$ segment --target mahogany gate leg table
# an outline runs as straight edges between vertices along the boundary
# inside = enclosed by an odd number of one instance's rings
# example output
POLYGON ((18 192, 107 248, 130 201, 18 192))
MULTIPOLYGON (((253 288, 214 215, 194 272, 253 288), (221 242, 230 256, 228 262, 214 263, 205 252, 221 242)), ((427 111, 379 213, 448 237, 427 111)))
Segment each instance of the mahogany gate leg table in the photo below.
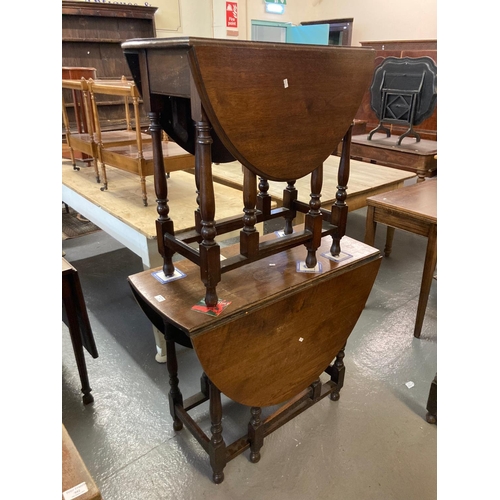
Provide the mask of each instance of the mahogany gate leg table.
POLYGON ((392 247, 392 239, 395 228, 405 230, 415 234, 425 236, 428 240, 423 272, 414 331, 414 336, 419 338, 421 333, 427 303, 437 259, 437 179, 431 179, 393 191, 367 198, 367 213, 365 237, 365 244, 374 245, 377 222, 388 226, 388 236, 384 254, 389 257, 392 247))

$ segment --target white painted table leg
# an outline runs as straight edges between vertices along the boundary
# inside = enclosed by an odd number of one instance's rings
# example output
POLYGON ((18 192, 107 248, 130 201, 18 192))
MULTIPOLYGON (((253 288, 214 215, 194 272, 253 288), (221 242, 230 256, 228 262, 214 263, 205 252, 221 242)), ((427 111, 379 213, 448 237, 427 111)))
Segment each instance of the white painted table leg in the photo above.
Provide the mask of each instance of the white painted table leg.
POLYGON ((158 363, 166 363, 167 358, 166 353, 166 342, 163 333, 159 331, 156 327, 153 326, 153 331, 155 339, 157 352, 155 359, 158 363))

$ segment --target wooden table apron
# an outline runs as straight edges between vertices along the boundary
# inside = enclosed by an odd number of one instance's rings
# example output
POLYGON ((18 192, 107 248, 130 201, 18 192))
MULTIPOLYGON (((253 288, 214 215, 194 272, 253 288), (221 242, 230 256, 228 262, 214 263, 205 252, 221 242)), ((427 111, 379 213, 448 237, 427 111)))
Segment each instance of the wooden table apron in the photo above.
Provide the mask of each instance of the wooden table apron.
POLYGON ((294 396, 314 382, 344 346, 364 307, 380 265, 379 251, 344 236, 342 250, 354 256, 342 262, 336 263, 320 255, 329 250, 330 238, 324 238, 317 256, 323 267, 323 273, 297 273, 295 261, 305 259, 305 248, 297 247, 227 273, 219 285, 220 298, 232 302, 217 318, 191 311, 191 307, 203 297, 204 291, 195 265, 187 261, 176 263, 177 267, 187 274, 185 278, 162 285, 148 271, 128 277, 141 308, 145 302, 157 307, 158 313, 189 336, 204 371, 219 390, 233 400, 244 405, 264 407, 281 403, 294 396), (159 296, 165 299, 159 302, 153 298, 159 296))
MULTIPOLYGON (((351 158, 357 159, 367 162, 386 166, 416 173, 418 177, 418 182, 424 181, 426 177, 432 177, 436 175, 437 169, 437 142, 423 139, 418 143, 412 138, 404 140, 402 144, 398 146, 397 143, 399 136, 392 136, 388 138, 383 134, 375 134, 371 140, 367 140, 367 134, 353 136, 351 143, 351 158)), ((336 154, 340 154, 339 150, 336 154)))

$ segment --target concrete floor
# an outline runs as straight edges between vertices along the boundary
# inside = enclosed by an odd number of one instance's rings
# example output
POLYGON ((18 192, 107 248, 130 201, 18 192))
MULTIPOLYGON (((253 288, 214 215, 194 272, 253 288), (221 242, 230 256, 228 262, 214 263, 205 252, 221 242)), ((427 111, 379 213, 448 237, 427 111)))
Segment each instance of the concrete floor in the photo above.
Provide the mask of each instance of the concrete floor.
MULTIPOLYGON (((396 230, 392 255, 384 259, 367 304, 347 344, 345 361, 346 379, 338 403, 326 398, 266 438, 259 464, 250 463, 247 451, 230 462, 225 469, 225 479, 221 485, 213 484, 207 455, 187 430, 173 432, 167 397, 169 388, 166 365, 154 361, 156 351, 151 325, 133 299, 126 277, 143 270, 141 260, 102 231, 88 236, 62 241, 66 258, 78 269, 99 353, 97 360, 86 356, 94 403, 84 407, 81 399, 80 384, 67 327, 62 327, 62 420, 100 490, 104 500, 206 499, 345 500, 429 500, 437 498, 437 426, 425 422, 426 404, 431 382, 437 370, 437 281, 433 281, 421 338, 413 338, 413 331, 426 243, 424 238, 396 230)), ((193 351, 181 347, 178 351, 180 387, 185 397, 198 391, 201 370, 193 351)), ((223 427, 226 444, 245 433, 250 410, 223 398, 223 427)), ((366 208, 349 214, 347 235, 363 240, 366 208)), ((206 433, 210 428, 207 402, 191 412, 206 433)), ((386 228, 379 226, 375 246, 383 250, 386 228)))

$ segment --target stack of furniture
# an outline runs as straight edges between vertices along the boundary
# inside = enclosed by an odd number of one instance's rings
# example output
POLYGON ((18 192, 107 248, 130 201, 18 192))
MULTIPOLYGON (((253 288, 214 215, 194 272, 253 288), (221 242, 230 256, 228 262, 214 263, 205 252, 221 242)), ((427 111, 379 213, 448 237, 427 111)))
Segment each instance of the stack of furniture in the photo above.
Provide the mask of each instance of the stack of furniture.
MULTIPOLYGON (((66 104, 63 100, 63 116, 66 132, 66 139, 71 152, 71 158, 75 169, 76 161, 73 150, 81 151, 93 157, 96 176, 96 181, 104 183, 100 190, 108 190, 108 184, 106 170, 107 165, 136 174, 140 178, 143 203, 146 207, 148 202, 145 180, 146 176, 153 175, 153 148, 150 135, 141 130, 140 125, 139 93, 135 84, 122 77, 121 81, 79 80, 62 80, 63 89, 75 89, 81 91, 88 124, 88 133, 72 133, 66 110, 66 104), (122 99, 122 103, 126 125, 126 130, 104 130, 106 123, 101 116, 97 96, 99 95, 118 97, 122 99), (100 173, 98 165, 102 166, 100 173)), ((170 172, 194 167, 194 157, 166 137, 160 144, 165 170, 170 172)))
MULTIPOLYGON (((139 121, 139 94, 136 87, 133 83, 125 85, 89 81, 92 106, 96 130, 96 138, 99 145, 99 157, 103 179, 102 191, 108 189, 106 170, 107 165, 138 175, 140 179, 143 204, 147 207, 148 201, 145 180, 146 176, 154 175, 153 145, 149 137, 145 140, 137 125, 139 121), (136 134, 135 141, 127 143, 123 142, 113 144, 104 142, 103 137, 106 137, 106 132, 101 132, 101 121, 95 95, 121 95, 133 102, 134 118, 136 134)), ((169 140, 165 133, 157 146, 159 150, 159 157, 163 161, 163 166, 167 174, 177 170, 183 170, 194 167, 194 157, 174 142, 169 140)))
POLYGON ((72 80, 62 80, 62 107, 64 130, 64 137, 69 153, 74 170, 80 170, 76 160, 89 159, 93 160, 96 180, 99 184, 100 180, 98 165, 98 151, 94 133, 93 120, 89 115, 89 111, 91 108, 89 99, 88 82, 83 78, 72 80), (65 96, 65 90, 70 90, 73 96, 74 113, 76 121, 76 130, 70 126, 70 119, 68 111, 69 106, 65 96))
MULTIPOLYGON (((84 104, 84 97, 83 92, 75 89, 67 89, 63 91, 63 106, 66 113, 67 121, 72 124, 72 128, 76 130, 78 134, 83 134, 88 133, 88 127, 86 114, 84 104)), ((66 67, 62 66, 62 79, 67 80, 93 79, 97 79, 96 69, 89 67, 66 67)), ((67 144, 63 141, 63 157, 85 161, 92 161, 92 156, 76 150, 69 154, 67 144)), ((78 171, 78 168, 73 160, 73 168, 78 171)))
POLYGON ((149 114, 156 161, 154 177, 159 216, 156 222, 158 246, 164 265, 129 277, 129 282, 140 307, 156 328, 165 335, 170 383, 169 403, 175 431, 187 427, 209 456, 215 484, 223 481, 225 463, 250 448, 250 461, 258 463, 265 436, 327 396, 337 401, 344 378, 344 346, 367 300, 382 258, 377 250, 345 236, 348 208, 345 202, 349 170, 349 149, 352 121, 371 76, 374 50, 192 38, 169 39, 129 41, 122 45, 149 114), (194 212, 195 231, 175 232, 170 212, 164 166, 157 156, 162 130, 195 155, 196 163, 193 183, 198 193, 198 208, 194 212), (243 214, 217 221, 212 165, 236 160, 243 165, 243 214), (179 388, 175 343, 194 348, 204 371, 199 393, 185 400, 179 388), (251 408, 246 434, 229 445, 224 442, 221 394, 251 408), (337 180, 337 193, 330 209, 322 209, 320 201, 323 179, 323 163, 341 140, 344 146, 337 180), (211 420, 211 436, 205 434, 188 412, 208 400, 211 420), (283 235, 259 235, 255 224, 274 218, 283 221, 283 235), (272 208, 268 186, 270 180, 286 182, 282 207, 272 208), (309 203, 299 201, 295 181, 311 174, 309 203), (222 249, 215 237, 240 229, 239 243, 222 249), (263 418, 262 407, 281 405, 277 411, 263 418), (306 215, 303 226, 294 225, 297 212, 306 215), (319 377, 325 371, 330 379, 323 383, 319 377), (174 253, 187 258, 173 262, 174 253))
POLYGON ((85 154, 93 159, 97 184, 101 182, 98 165, 99 157, 99 146, 114 146, 135 143, 138 139, 138 132, 143 142, 151 142, 150 136, 138 129, 139 121, 137 108, 139 95, 133 82, 128 82, 124 76, 118 81, 106 81, 106 84, 120 87, 119 95, 121 99, 121 112, 126 124, 126 130, 110 130, 102 131, 100 121, 96 117, 95 97, 91 88, 92 79, 86 79, 82 77, 78 79, 62 79, 62 85, 63 93, 62 108, 66 142, 69 149, 74 171, 79 169, 76 162, 79 152, 85 154), (79 117, 76 129, 72 128, 68 111, 70 107, 65 99, 65 89, 71 91, 75 97, 73 101, 79 104, 75 109, 79 109, 78 115, 79 117), (131 117, 130 106, 132 101, 134 112, 134 121, 131 117))

